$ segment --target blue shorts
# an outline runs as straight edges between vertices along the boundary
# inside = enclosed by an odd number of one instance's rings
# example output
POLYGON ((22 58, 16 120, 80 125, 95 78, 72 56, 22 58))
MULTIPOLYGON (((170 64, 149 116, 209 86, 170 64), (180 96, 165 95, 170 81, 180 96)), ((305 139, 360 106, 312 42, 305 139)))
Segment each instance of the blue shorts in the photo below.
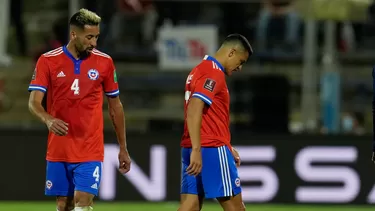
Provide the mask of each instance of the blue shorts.
POLYGON ((202 158, 202 171, 197 177, 188 174, 186 170, 190 163, 191 148, 182 148, 182 171, 181 190, 181 194, 191 194, 204 196, 206 198, 215 198, 235 196, 241 192, 240 180, 234 158, 231 152, 227 146, 223 146, 215 148, 201 148, 202 158))
POLYGON ((100 184, 102 171, 102 162, 87 162, 77 163, 57 162, 53 162, 47 161, 46 178, 45 195, 52 196, 74 196, 74 191, 80 191, 89 193, 97 196, 100 184))

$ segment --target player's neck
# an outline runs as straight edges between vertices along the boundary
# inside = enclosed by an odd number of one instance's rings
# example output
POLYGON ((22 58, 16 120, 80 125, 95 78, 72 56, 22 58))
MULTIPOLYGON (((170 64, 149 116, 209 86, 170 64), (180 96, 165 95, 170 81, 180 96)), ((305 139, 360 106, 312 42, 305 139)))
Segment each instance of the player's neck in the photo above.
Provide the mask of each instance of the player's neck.
POLYGON ((217 52, 214 56, 213 54, 213 58, 215 58, 224 68, 225 66, 224 62, 225 60, 221 53, 219 52, 217 52))
POLYGON ((74 45, 73 45, 69 42, 66 47, 70 54, 76 59, 80 59, 80 58, 79 54, 75 48, 74 45))

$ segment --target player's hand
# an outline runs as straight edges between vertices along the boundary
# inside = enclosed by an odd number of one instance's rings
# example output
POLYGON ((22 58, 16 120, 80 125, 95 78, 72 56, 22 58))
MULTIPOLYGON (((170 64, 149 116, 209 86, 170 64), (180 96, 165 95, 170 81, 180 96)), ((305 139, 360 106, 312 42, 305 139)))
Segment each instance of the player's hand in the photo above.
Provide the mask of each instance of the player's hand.
POLYGON ((128 151, 125 149, 121 149, 118 156, 119 162, 119 171, 123 174, 127 174, 125 173, 129 172, 131 164, 131 160, 128 151))
POLYGON ((64 136, 68 134, 68 123, 65 122, 59 119, 55 118, 51 118, 46 121, 46 124, 49 130, 50 131, 55 134, 60 136, 64 136))
POLYGON ((238 167, 239 167, 241 163, 241 161, 238 151, 234 148, 232 148, 232 154, 235 160, 237 168, 238 167))
POLYGON ((201 172, 202 166, 202 158, 201 151, 199 150, 192 150, 190 157, 190 164, 187 169, 187 173, 190 175, 192 175, 196 176, 201 172))
POLYGON ((374 162, 375 164, 375 152, 373 152, 372 155, 372 160, 371 158, 372 162, 374 162))

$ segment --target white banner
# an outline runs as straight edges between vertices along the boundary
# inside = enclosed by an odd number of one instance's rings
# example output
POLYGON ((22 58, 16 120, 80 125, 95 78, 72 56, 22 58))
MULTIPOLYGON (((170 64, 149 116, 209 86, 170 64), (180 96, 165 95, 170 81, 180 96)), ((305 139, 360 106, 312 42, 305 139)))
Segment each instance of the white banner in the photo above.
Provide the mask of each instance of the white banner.
POLYGON ((179 70, 189 71, 198 64, 199 64, 205 55, 211 55, 215 53, 218 47, 218 30, 216 26, 206 25, 200 26, 188 26, 166 27, 162 27, 159 29, 158 44, 158 65, 161 70, 168 70, 181 71, 179 70))
MULTIPOLYGON (((297 151, 289 153, 287 159, 290 162, 280 161, 282 152, 277 153, 276 146, 265 145, 263 146, 235 146, 241 157, 242 164, 238 169, 241 178, 242 196, 244 202, 259 203, 273 202, 314 203, 354 203, 360 195, 361 202, 371 204, 375 202, 375 187, 371 181, 370 186, 361 188, 361 174, 352 164, 358 163, 358 149, 354 146, 305 146, 297 151), (282 162, 283 166, 279 167, 282 162)), ((178 194, 180 186, 175 181, 179 182, 180 166, 168 166, 168 159, 177 159, 167 155, 167 146, 153 144, 150 148, 148 159, 143 165, 139 165, 136 161, 132 160, 132 168, 128 174, 123 175, 135 188, 142 199, 149 201, 158 201, 175 200, 179 197, 168 195, 168 191, 178 194), (172 176, 179 179, 172 180, 172 176), (169 180, 167 169, 169 169, 169 180)), ((124 197, 123 187, 118 188, 117 172, 118 162, 117 154, 119 150, 117 144, 105 144, 105 158, 99 197, 101 200, 110 201, 124 197), (121 193, 116 192, 121 189, 121 193)))

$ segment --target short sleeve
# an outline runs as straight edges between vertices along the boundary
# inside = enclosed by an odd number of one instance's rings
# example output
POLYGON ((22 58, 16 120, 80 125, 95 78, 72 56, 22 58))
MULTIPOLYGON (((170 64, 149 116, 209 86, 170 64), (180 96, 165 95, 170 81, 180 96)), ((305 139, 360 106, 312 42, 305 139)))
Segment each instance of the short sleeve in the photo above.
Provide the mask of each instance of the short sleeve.
POLYGON ((223 86, 223 80, 224 80, 221 75, 217 74, 205 74, 199 78, 195 82, 194 89, 191 91, 193 92, 192 97, 195 97, 200 99, 206 103, 207 105, 211 105, 213 101, 215 95, 219 92, 220 92, 223 86))
POLYGON ((112 60, 112 58, 108 66, 108 73, 105 78, 103 84, 105 94, 109 97, 116 97, 120 94, 119 89, 117 78, 116 69, 112 60))
POLYGON ((29 86, 28 90, 29 92, 34 91, 40 91, 44 93, 46 93, 49 85, 49 68, 45 57, 41 56, 38 60, 29 86))

